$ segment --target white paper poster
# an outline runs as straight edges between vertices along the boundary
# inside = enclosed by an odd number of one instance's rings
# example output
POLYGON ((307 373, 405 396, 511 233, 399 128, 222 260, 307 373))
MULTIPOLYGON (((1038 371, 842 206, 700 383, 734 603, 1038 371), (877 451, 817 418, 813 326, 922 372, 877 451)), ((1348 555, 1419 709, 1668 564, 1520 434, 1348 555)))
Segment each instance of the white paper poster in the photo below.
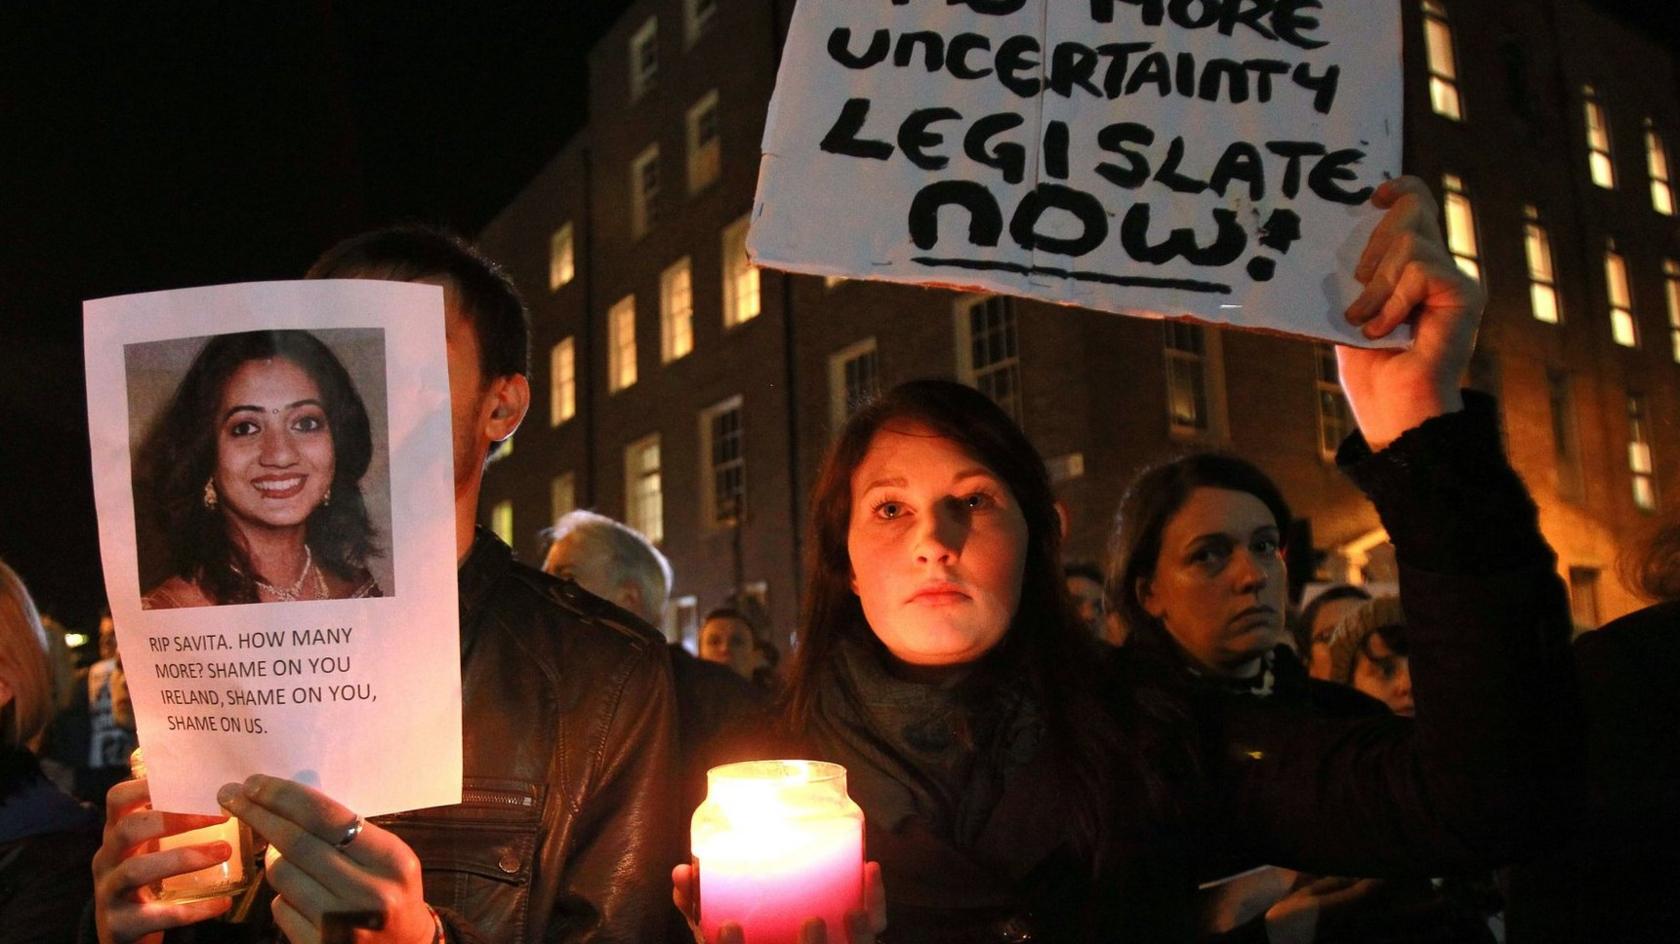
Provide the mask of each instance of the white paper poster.
POLYGON ((157 809, 215 813, 218 786, 261 772, 313 785, 365 816, 461 801, 461 697, 449 403, 442 290, 436 286, 361 280, 323 280, 215 286, 87 301, 84 307, 90 434, 104 576, 157 809))
POLYGON ((1380 213, 1367 204, 1373 187, 1400 171, 1402 113, 1399 4, 1387 0, 801 0, 794 12, 767 124, 748 250, 759 264, 800 272, 968 287, 1133 314, 1181 317, 1368 344, 1341 316, 1360 289, 1350 273, 1380 213))

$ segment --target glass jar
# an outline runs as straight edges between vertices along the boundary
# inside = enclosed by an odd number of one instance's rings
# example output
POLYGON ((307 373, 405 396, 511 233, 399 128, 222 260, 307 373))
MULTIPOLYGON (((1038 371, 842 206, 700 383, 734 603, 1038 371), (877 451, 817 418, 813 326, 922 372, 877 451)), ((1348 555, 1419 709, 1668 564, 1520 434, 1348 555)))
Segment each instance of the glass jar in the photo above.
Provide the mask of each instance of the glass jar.
MULTIPOLYGON (((257 872, 254 859, 255 844, 249 826, 236 817, 230 817, 226 822, 158 838, 150 851, 165 851, 183 846, 222 841, 228 844, 233 852, 226 861, 196 871, 167 877, 151 885, 150 889, 157 900, 182 903, 229 896, 237 897, 248 888, 257 872)), ((147 770, 142 750, 137 748, 130 757, 131 773, 137 778, 145 778, 147 770)))
POLYGON ((847 795, 845 768, 837 764, 800 760, 774 760, 728 764, 708 770, 708 794, 693 816, 691 847, 698 878, 699 918, 705 941, 716 942, 719 928, 729 921, 740 925, 749 944, 795 944, 801 924, 813 916, 824 920, 829 941, 844 940, 844 914, 863 905, 863 812, 847 795))

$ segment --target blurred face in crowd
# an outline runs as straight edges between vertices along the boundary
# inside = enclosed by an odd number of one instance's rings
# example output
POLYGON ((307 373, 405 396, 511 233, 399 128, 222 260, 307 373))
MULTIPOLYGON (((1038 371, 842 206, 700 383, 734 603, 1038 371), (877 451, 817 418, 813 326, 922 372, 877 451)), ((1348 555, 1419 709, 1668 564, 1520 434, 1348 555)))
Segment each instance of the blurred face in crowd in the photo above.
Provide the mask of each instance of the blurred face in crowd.
POLYGON ((1067 578, 1067 588, 1081 620, 1096 638, 1105 638, 1105 627, 1103 597, 1103 588, 1101 584, 1083 575, 1074 575, 1067 578))
POLYGON ((1314 616, 1314 622, 1310 629, 1311 646, 1309 673, 1311 677, 1323 680, 1329 679, 1331 674, 1331 659, 1328 643, 1331 635, 1342 619, 1362 605, 1364 600, 1357 597, 1345 597, 1327 601, 1320 605, 1314 616))
POLYGON ((1396 714, 1409 717, 1415 715, 1408 656, 1397 653, 1380 631, 1368 634, 1355 656, 1352 680, 1352 687, 1383 702, 1396 714))
POLYGON ((847 539, 853 587, 872 631, 897 660, 916 666, 957 665, 977 660, 1002 639, 1013 619, 1021 594, 1028 533, 1026 518, 1002 479, 958 444, 915 422, 884 426, 874 438, 851 479, 851 513, 847 539))
POLYGON ((754 672, 762 663, 762 658, 755 646, 752 631, 748 623, 736 617, 720 616, 708 620, 701 629, 698 642, 699 657, 704 660, 724 665, 744 678, 751 679, 754 672))
POLYGON ((98 631, 98 644, 99 658, 104 659, 115 658, 118 654, 118 648, 113 619, 110 615, 106 615, 101 618, 98 631))
POLYGON ((219 504, 236 527, 285 529, 302 526, 328 493, 335 473, 335 455, 329 424, 317 384, 302 367, 284 358, 246 361, 229 378, 216 414, 219 422, 214 479, 219 504))
POLYGON ((1285 641, 1284 613, 1287 585, 1278 524, 1262 500, 1246 492, 1201 486, 1191 491, 1183 505, 1165 524, 1153 577, 1139 581, 1138 598, 1147 612, 1159 619, 1178 644, 1207 671, 1228 677, 1247 677, 1259 670, 1259 656, 1285 641))

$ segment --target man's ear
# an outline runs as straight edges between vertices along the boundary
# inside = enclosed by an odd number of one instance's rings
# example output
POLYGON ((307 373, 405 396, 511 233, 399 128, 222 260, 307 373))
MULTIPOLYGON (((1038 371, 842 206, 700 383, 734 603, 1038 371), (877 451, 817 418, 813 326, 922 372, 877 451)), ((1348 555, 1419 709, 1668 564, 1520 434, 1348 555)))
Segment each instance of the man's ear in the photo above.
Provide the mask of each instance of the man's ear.
POLYGON ((643 605, 641 588, 633 581, 626 580, 619 584, 616 598, 612 601, 630 612, 641 616, 643 612, 643 605))
POLYGON ((503 442, 514 433, 522 422, 529 408, 531 395, 528 379, 522 374, 511 374, 493 380, 486 395, 491 403, 485 431, 492 442, 503 442))

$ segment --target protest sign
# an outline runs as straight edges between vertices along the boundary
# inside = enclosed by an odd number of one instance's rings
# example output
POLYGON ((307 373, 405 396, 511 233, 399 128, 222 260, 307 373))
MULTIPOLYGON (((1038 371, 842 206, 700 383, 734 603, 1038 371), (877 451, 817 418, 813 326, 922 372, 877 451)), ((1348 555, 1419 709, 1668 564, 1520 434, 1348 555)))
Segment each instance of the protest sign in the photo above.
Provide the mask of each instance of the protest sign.
POLYGON ((1341 316, 1359 290, 1351 271, 1380 213, 1367 204, 1375 185, 1399 173, 1402 120, 1399 4, 1311 0, 803 0, 794 12, 767 124, 748 250, 759 264, 806 273, 962 286, 1140 315, 1179 316, 1335 340, 1366 342, 1341 316))
POLYGON ((215 813, 218 786, 261 772, 313 785, 365 816, 460 802, 461 714, 452 461, 442 288, 410 283, 323 280, 216 286, 88 301, 84 309, 90 439, 104 576, 156 809, 215 813))

